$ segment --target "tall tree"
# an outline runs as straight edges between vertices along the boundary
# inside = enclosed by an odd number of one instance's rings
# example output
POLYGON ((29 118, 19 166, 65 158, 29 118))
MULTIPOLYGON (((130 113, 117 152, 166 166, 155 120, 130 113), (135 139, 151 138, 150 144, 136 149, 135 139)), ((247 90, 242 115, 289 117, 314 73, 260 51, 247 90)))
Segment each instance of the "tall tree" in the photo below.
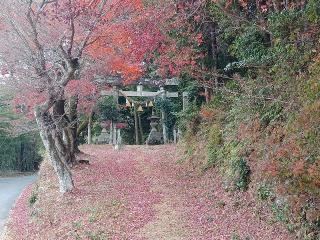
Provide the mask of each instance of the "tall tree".
POLYGON ((20 91, 18 102, 23 110, 29 113, 33 111, 38 125, 45 148, 59 179, 60 191, 64 193, 74 188, 71 172, 68 164, 74 157, 70 141, 66 141, 64 135, 69 139, 73 138, 72 130, 73 126, 65 111, 67 86, 77 79, 84 81, 91 78, 83 78, 81 74, 90 63, 100 62, 98 56, 88 54, 88 50, 102 37, 106 39, 104 29, 111 29, 125 19, 130 18, 130 14, 140 7, 140 1, 74 0, 36 0, 22 1, 15 0, 4 2, 0 14, 4 26, 1 30, 1 39, 3 43, 0 48, 1 64, 10 72, 7 83, 20 91))

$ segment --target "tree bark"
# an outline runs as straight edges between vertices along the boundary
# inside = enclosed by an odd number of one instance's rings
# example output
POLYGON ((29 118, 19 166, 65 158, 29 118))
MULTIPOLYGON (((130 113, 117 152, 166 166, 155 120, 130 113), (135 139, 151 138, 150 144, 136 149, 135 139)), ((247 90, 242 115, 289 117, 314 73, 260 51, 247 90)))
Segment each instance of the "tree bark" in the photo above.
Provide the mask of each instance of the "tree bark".
POLYGON ((79 137, 82 132, 88 127, 89 119, 88 117, 87 119, 86 119, 82 122, 81 123, 78 127, 77 132, 77 137, 79 137))
POLYGON ((212 92, 211 94, 211 89, 210 89, 207 87, 205 87, 205 93, 206 103, 209 103, 211 100, 211 96, 212 92))
POLYGON ((59 183, 60 192, 65 193, 72 190, 74 188, 74 184, 72 179, 72 175, 67 163, 70 156, 68 153, 68 151, 63 144, 62 135, 54 122, 52 116, 48 113, 43 113, 36 111, 36 120, 40 130, 40 135, 43 142, 48 155, 48 157, 58 177, 59 183))
POLYGON ((67 159, 67 163, 73 166, 76 162, 75 153, 76 152, 75 148, 75 144, 74 133, 72 129, 72 126, 69 119, 67 117, 65 113, 65 101, 61 96, 60 100, 57 100, 53 105, 53 124, 61 131, 57 131, 56 133, 59 138, 56 139, 61 139, 62 143, 61 142, 61 147, 65 153, 69 155, 67 159))
POLYGON ((78 137, 77 132, 78 123, 77 122, 78 118, 77 114, 78 100, 78 96, 76 95, 74 96, 72 96, 69 100, 69 114, 70 128, 70 132, 72 135, 72 147, 71 152, 72 150, 75 154, 76 153, 80 152, 79 147, 78 137))

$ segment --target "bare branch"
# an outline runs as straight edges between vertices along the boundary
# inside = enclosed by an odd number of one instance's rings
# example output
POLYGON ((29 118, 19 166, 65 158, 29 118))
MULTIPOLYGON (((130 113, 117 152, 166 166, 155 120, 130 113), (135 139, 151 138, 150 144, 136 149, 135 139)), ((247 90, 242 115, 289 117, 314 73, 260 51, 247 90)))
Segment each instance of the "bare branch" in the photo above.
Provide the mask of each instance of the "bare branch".
POLYGON ((87 34, 83 41, 80 45, 79 51, 77 56, 79 59, 82 55, 84 50, 88 45, 88 41, 89 42, 93 32, 99 22, 100 19, 104 11, 104 8, 107 2, 107 0, 103 0, 100 6, 100 9, 98 14, 94 22, 88 30, 87 34))
MULTIPOLYGON (((74 15, 71 11, 71 8, 70 11, 70 29, 71 33, 70 40, 70 45, 68 51, 67 51, 70 56, 72 53, 73 45, 74 45, 75 29, 75 25, 74 20, 75 16, 74 15)), ((71 7, 71 0, 69 0, 70 5, 71 7)))

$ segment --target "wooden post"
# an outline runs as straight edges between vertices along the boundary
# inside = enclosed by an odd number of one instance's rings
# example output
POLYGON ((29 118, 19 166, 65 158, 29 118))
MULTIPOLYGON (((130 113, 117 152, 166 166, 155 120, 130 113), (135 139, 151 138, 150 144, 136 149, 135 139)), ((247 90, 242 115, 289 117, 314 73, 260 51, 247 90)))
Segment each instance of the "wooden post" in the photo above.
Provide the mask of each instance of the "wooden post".
POLYGON ((111 145, 113 142, 113 123, 112 119, 110 123, 110 127, 109 130, 110 128, 109 133, 109 144, 111 145))
POLYGON ((115 147, 116 150, 120 150, 121 148, 122 142, 121 133, 121 129, 118 129, 116 130, 117 134, 117 141, 115 147))
POLYGON ((142 125, 141 119, 141 115, 139 112, 138 117, 138 121, 139 125, 140 135, 141 143, 143 143, 144 139, 144 135, 142 125))
POLYGON ((137 145, 141 144, 139 142, 139 138, 138 123, 138 118, 137 113, 136 104, 134 104, 134 112, 135 128, 135 139, 136 145, 137 145))
POLYGON ((87 142, 88 144, 92 144, 92 131, 91 127, 92 123, 92 111, 89 116, 88 125, 88 134, 87 139, 88 137, 87 142))
POLYGON ((163 134, 163 138, 164 144, 167 144, 168 143, 167 134, 166 119, 166 114, 164 110, 160 111, 162 112, 162 122, 163 134))
MULTIPOLYGON (((168 142, 168 138, 166 122, 166 113, 164 109, 161 110, 162 122, 163 136, 163 140, 164 144, 167 144, 168 142)), ((167 99, 166 98, 166 92, 162 86, 160 89, 160 90, 162 93, 161 95, 163 100, 167 99)))
POLYGON ((116 145, 117 143, 117 133, 116 124, 113 124, 113 132, 112 130, 113 138, 113 145, 116 145))
MULTIPOLYGON (((118 135, 114 132, 116 131, 115 128, 115 124, 113 120, 111 120, 109 134, 109 142, 110 146, 111 144, 115 145, 116 143, 116 135, 118 135)), ((118 108, 118 104, 119 92, 117 86, 113 86, 113 88, 111 94, 108 96, 113 96, 114 100, 114 104, 115 103, 117 108, 118 108)))
POLYGON ((173 133, 174 139, 174 143, 177 144, 177 132, 176 128, 174 128, 173 133))

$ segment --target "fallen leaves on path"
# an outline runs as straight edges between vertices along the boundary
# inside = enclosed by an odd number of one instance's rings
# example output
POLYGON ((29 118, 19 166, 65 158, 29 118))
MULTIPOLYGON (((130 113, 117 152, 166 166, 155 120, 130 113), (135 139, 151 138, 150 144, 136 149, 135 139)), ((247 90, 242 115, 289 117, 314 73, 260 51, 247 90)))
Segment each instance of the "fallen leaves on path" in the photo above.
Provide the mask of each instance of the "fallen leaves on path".
POLYGON ((31 240, 36 239, 40 240, 97 239, 124 239, 141 240, 145 239, 186 240, 227 240, 236 235, 253 239, 280 240, 293 239, 280 226, 269 224, 258 219, 254 212, 254 200, 249 193, 245 193, 237 195, 226 193, 223 189, 220 177, 212 171, 201 176, 191 171, 187 171, 182 164, 177 163, 181 156, 176 147, 172 145, 147 147, 143 146, 127 146, 120 151, 115 151, 109 146, 102 145, 98 146, 87 145, 82 147, 82 151, 89 155, 91 165, 80 165, 74 168, 73 172, 77 190, 63 196, 58 193, 58 188, 52 168, 46 162, 42 167, 38 189, 38 200, 32 208, 28 210, 27 196, 31 189, 26 189, 12 213, 9 228, 12 239, 31 240))

